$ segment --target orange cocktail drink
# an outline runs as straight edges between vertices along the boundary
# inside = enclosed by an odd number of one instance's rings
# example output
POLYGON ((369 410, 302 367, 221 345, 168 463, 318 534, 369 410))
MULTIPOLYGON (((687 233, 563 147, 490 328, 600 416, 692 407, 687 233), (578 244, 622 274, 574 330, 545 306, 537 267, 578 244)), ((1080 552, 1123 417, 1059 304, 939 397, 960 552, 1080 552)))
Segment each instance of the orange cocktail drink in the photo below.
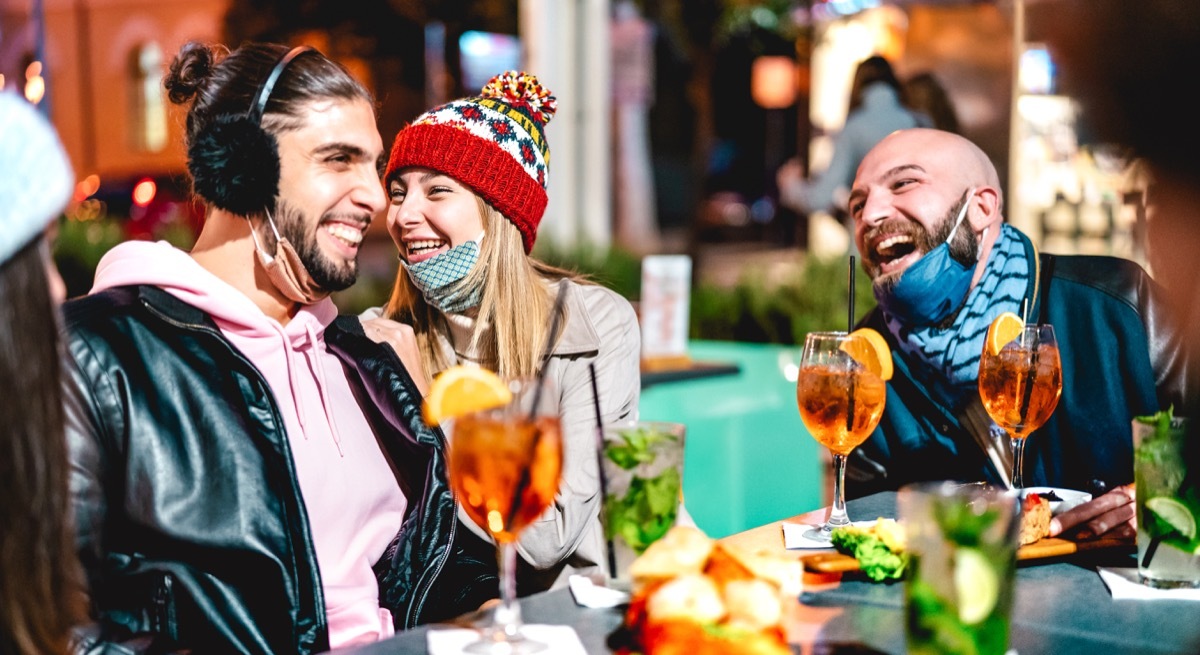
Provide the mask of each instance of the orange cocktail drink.
POLYGON ((850 332, 816 332, 807 334, 797 380, 797 400, 802 420, 815 440, 827 447, 832 452, 834 468, 834 497, 828 519, 823 525, 804 533, 807 538, 819 541, 830 541, 833 529, 850 524, 845 508, 844 479, 847 458, 851 451, 865 440, 876 427, 883 413, 886 397, 885 381, 891 377, 892 365, 889 347, 880 334, 868 327, 850 332))
POLYGON ((1062 365, 1053 327, 1045 324, 1027 325, 1015 314, 1003 313, 990 326, 980 360, 978 384, 982 404, 993 421, 1010 436, 1013 454, 1011 487, 1023 488, 1023 452, 1026 438, 1048 420, 1056 407, 1062 391, 1062 365))
POLYGON ((552 502, 557 492, 562 465, 562 441, 559 417, 497 416, 482 412, 461 417, 455 423, 449 462, 452 483, 467 514, 499 542, 513 542, 521 530, 536 519, 552 502))
POLYGON ((827 366, 814 366, 801 369, 798 380, 797 393, 799 408, 803 422, 816 440, 836 455, 847 455, 865 440, 878 423, 883 411, 887 387, 881 378, 867 371, 827 366))

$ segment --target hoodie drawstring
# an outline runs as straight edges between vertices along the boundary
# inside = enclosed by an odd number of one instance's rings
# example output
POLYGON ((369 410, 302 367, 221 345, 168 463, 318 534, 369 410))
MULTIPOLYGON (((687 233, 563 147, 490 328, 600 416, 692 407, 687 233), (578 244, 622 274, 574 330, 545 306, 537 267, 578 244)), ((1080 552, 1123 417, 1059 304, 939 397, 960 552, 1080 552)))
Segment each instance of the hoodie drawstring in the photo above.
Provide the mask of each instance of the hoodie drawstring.
POLYGON ((308 339, 304 352, 309 365, 315 376, 322 406, 330 429, 331 435, 341 457, 345 456, 342 450, 340 434, 334 417, 334 413, 331 407, 327 383, 323 368, 318 361, 316 350, 323 347, 323 343, 319 341, 314 329, 310 323, 306 323, 305 326, 308 339))
POLYGON ((304 341, 294 346, 282 326, 276 325, 276 330, 284 342, 289 382, 295 405, 296 413, 304 439, 308 440, 307 423, 304 408, 309 405, 303 397, 303 385, 298 382, 297 375, 298 365, 293 361, 298 350, 302 350, 306 361, 315 378, 321 403, 332 438, 341 457, 345 457, 341 444, 341 439, 330 403, 324 371, 317 358, 319 353, 314 352, 321 343, 312 325, 305 323, 304 341))

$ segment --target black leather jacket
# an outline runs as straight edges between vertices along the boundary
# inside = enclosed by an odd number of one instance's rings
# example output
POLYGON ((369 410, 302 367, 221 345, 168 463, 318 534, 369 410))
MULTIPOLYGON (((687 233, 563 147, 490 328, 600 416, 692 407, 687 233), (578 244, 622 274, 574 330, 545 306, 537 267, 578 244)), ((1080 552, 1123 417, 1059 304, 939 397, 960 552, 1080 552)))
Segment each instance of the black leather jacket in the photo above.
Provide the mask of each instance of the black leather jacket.
MULTIPOLYGON (((65 397, 72 466, 72 491, 80 556, 88 573, 93 613, 99 628, 78 650, 116 652, 114 641, 135 652, 187 649, 197 653, 311 653, 329 649, 321 580, 307 516, 282 419, 270 388, 258 370, 224 338, 208 315, 153 286, 121 287, 68 302, 64 307, 66 355, 65 397)), ((444 435, 424 424, 419 415, 419 392, 393 350, 366 339, 356 317, 340 317, 325 330, 326 346, 346 365, 352 385, 409 499, 406 515, 383 559, 375 565, 382 605, 392 611, 398 630, 464 613, 497 594, 495 551, 456 522, 455 499, 446 479, 444 435)))

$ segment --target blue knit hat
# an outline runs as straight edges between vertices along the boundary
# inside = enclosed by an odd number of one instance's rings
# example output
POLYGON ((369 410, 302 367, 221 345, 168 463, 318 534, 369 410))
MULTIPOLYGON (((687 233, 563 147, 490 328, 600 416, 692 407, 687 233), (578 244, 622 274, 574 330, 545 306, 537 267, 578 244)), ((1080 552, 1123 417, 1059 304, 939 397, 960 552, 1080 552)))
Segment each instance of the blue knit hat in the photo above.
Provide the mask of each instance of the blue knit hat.
POLYGON ((64 208, 70 199, 75 182, 73 171, 54 128, 30 103, 16 93, 0 91, 0 264, 4 263, 45 229, 50 221, 64 208))

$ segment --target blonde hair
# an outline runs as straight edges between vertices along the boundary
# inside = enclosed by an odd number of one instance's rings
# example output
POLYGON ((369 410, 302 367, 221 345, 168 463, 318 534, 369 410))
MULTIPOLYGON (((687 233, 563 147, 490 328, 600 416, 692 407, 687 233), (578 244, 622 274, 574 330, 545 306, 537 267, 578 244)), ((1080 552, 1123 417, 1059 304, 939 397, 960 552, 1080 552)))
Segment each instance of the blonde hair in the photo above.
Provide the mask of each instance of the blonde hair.
MULTIPOLYGON (((543 263, 525 253, 521 233, 514 224, 477 194, 477 202, 486 235, 482 242, 478 262, 460 283, 462 288, 483 288, 469 349, 481 355, 481 364, 506 378, 532 376, 540 369, 542 352, 552 322, 550 318, 556 291, 552 284, 563 279, 585 284, 592 283, 580 274, 543 263)), ((402 266, 398 271, 391 295, 384 311, 385 317, 412 325, 414 329, 426 374, 429 379, 456 362, 447 361, 439 343, 439 335, 450 340, 448 323, 440 310, 428 304, 402 266)), ((564 325, 567 318, 564 307, 559 324, 564 325)))

